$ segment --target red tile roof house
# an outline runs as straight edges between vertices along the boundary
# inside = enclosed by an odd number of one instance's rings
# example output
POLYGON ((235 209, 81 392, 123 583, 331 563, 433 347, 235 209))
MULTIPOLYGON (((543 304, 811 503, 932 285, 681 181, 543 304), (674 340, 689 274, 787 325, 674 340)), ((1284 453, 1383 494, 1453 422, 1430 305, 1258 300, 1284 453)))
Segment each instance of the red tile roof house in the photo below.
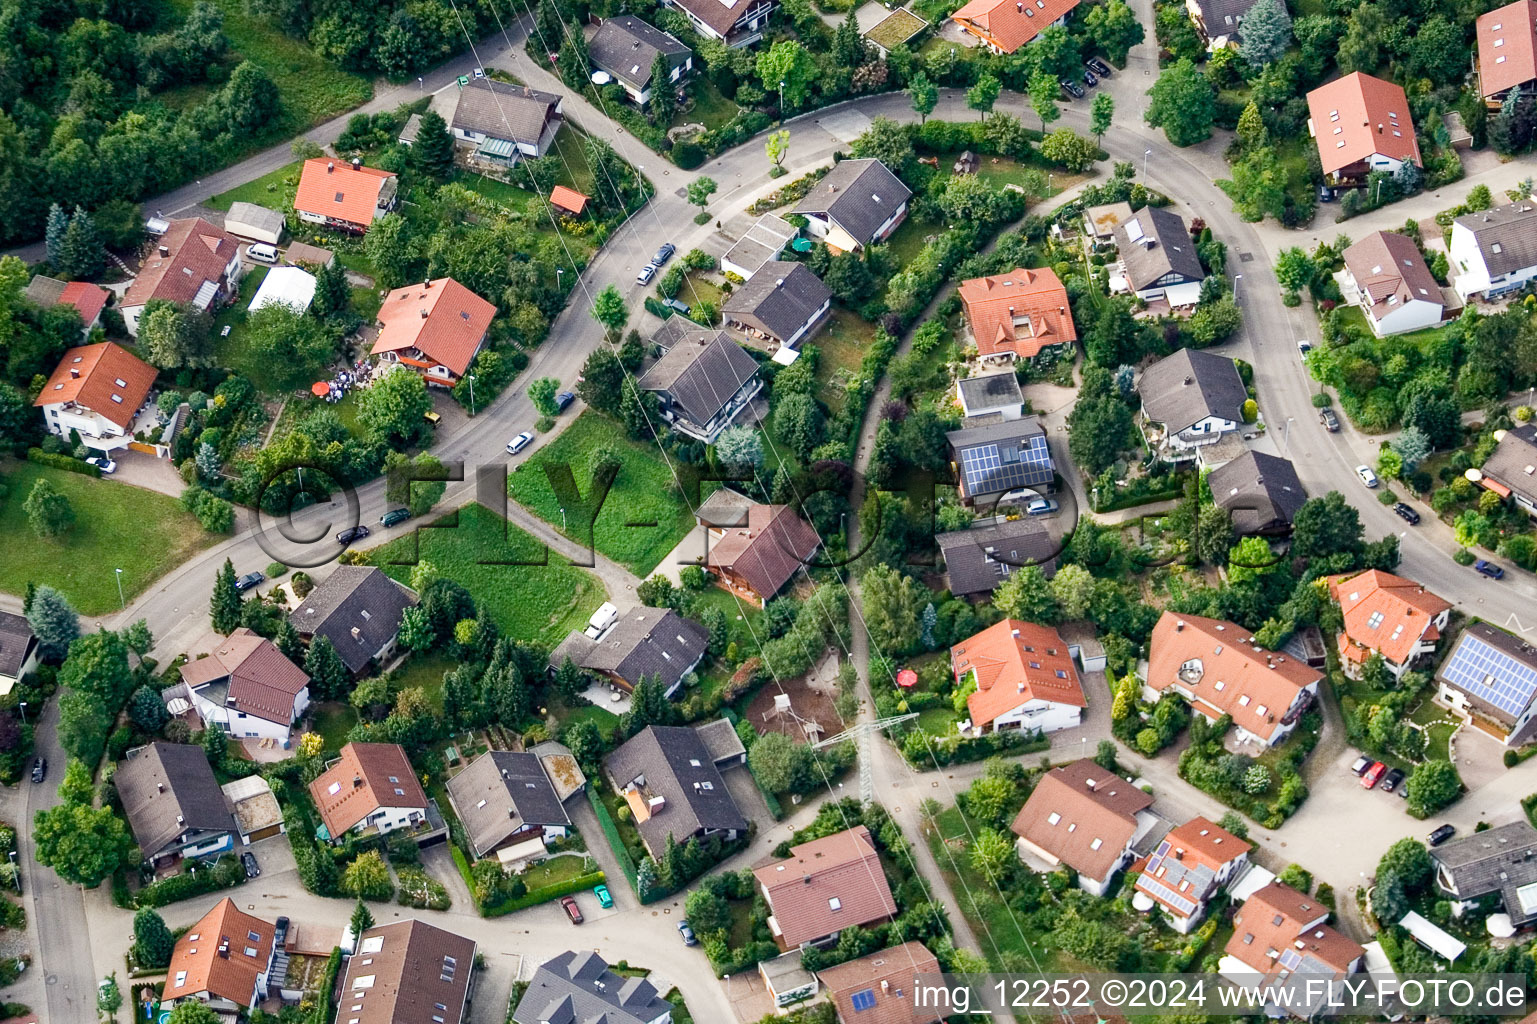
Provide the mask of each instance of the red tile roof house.
POLYGON ((1135 908, 1144 912, 1159 907, 1165 920, 1180 934, 1188 934, 1205 916, 1208 900, 1246 868, 1252 845, 1203 817, 1198 816, 1168 832, 1152 855, 1137 862, 1132 870, 1137 873, 1133 903, 1135 908))
POLYGON ((1164 821, 1149 810, 1153 797, 1086 758, 1052 769, 1044 775, 1010 827, 1017 837, 1016 848, 1022 861, 1038 871, 1053 871, 1064 867, 1076 873, 1078 886, 1096 897, 1106 895, 1116 874, 1134 858, 1134 844, 1164 821))
POLYGON ((874 841, 867 827, 861 824, 851 829, 791 847, 791 857, 752 869, 770 909, 769 925, 776 943, 782 951, 810 945, 822 946, 836 941, 844 928, 880 923, 896 916, 898 909, 881 865, 874 841))
MULTIPOLYGON (((1353 973, 1360 968, 1366 954, 1363 946, 1326 924, 1331 912, 1328 907, 1282 883, 1274 881, 1250 895, 1233 916, 1234 932, 1219 963, 1219 974, 1245 989, 1277 984, 1294 975, 1323 977, 1353 973)), ((1310 1004, 1296 1004, 1286 1008, 1305 1020, 1315 1011, 1310 1004)), ((1337 980, 1330 982, 1331 990, 1343 983, 1337 980)))
POLYGON ((172 220, 169 227, 155 243, 155 248, 125 292, 119 306, 130 335, 137 336, 139 323, 145 304, 154 298, 174 302, 207 312, 233 299, 238 292, 238 283, 242 274, 241 243, 235 236, 199 218, 172 220))
POLYGON ((1345 626, 1337 640, 1341 665, 1348 677, 1359 678, 1364 664, 1373 653, 1380 654, 1386 668, 1397 680, 1419 656, 1432 653, 1448 623, 1451 604, 1413 581, 1376 569, 1357 574, 1328 577, 1329 594, 1340 606, 1345 626))
POLYGON ((77 281, 67 282, 37 274, 32 278, 23 294, 26 299, 43 308, 51 308, 58 305, 66 305, 74 307, 80 315, 83 323, 83 335, 88 338, 92 329, 98 325, 100 316, 110 297, 110 293, 99 286, 88 282, 77 281))
POLYGON ((1009 729, 1046 733, 1078 726, 1087 701, 1067 645, 1054 628, 1006 618, 951 648, 952 668, 958 685, 972 689, 967 698, 969 719, 960 726, 976 734, 1009 729))
POLYGON ((747 506, 743 523, 719 526, 712 520, 698 519, 707 532, 706 566, 718 575, 718 585, 761 607, 782 590, 813 557, 821 545, 821 540, 813 527, 798 516, 789 505, 753 504, 747 506))
POLYGON ((310 791, 331 839, 335 841, 351 830, 363 835, 383 835, 401 828, 412 828, 426 821, 428 801, 403 748, 396 744, 351 742, 342 747, 339 756, 310 785, 310 791))
POLYGON ((1052 269, 1021 269, 1005 274, 967 280, 960 285, 959 292, 980 360, 984 364, 1012 364, 1017 360, 1050 362, 1071 350, 1078 337, 1065 288, 1052 269))
POLYGON ((1153 629, 1143 694, 1154 701, 1170 691, 1188 699, 1193 709, 1213 720, 1224 714, 1231 715, 1240 740, 1269 748, 1289 736, 1303 713, 1316 698, 1322 674, 1296 658, 1268 651, 1254 643, 1252 634, 1232 622, 1165 611, 1153 629))
POLYGON ((1370 170, 1395 171, 1406 162, 1422 167, 1421 159, 1404 90, 1398 85, 1356 71, 1308 92, 1309 131, 1317 143, 1323 174, 1333 185, 1362 183, 1370 170))
POLYGON ((451 388, 464 375, 485 341, 497 308, 450 277, 394 289, 384 298, 378 314, 379 334, 371 351, 385 362, 396 362, 419 372, 428 383, 451 388))
POLYGON ((138 412, 145 404, 158 372, 124 348, 112 342, 104 342, 67 350, 34 402, 34 406, 42 409, 46 430, 65 438, 75 429, 87 446, 103 451, 123 449, 133 440, 133 425, 138 412))
POLYGON ((268 997, 275 951, 275 925, 239 910, 230 898, 225 897, 176 940, 160 998, 167 1007, 188 1001, 197 1001, 226 1016, 249 1010, 268 997))
POLYGON ((759 41, 773 11, 779 5, 773 0, 679 0, 664 0, 664 5, 685 14, 695 30, 703 37, 720 41, 733 48, 745 47, 759 41))
POLYGON ((1480 91, 1490 109, 1498 109, 1511 89, 1518 86, 1527 94, 1537 85, 1537 0, 1517 0, 1511 3, 1482 15, 1476 21, 1477 49, 1476 66, 1480 91))
POLYGON ((225 638, 221 638, 210 655, 186 662, 180 669, 181 680, 205 726, 220 728, 234 738, 275 739, 287 746, 293 724, 309 705, 309 676, 280 652, 275 644, 242 626, 225 638))
POLYGON ((1076 8, 1078 0, 971 0, 950 16, 965 31, 980 39, 991 51, 1002 54, 1010 54, 1035 39, 1047 26, 1065 24, 1068 15, 1076 8))
POLYGON ((1346 302, 1360 307, 1370 327, 1378 337, 1436 327, 1447 313, 1442 292, 1413 239, 1398 233, 1379 231, 1368 235, 1348 247, 1343 253, 1344 267, 1336 276, 1346 302))
POLYGON ((350 163, 320 156, 304 162, 294 201, 294 210, 301 221, 357 234, 363 234, 373 222, 393 209, 397 198, 398 178, 394 173, 364 166, 356 158, 350 163))
POLYGON ((909 941, 820 971, 818 977, 825 986, 842 1024, 933 1024, 942 1017, 936 1009, 924 1009, 916 1005, 915 987, 919 976, 940 973, 937 957, 919 942, 909 941))

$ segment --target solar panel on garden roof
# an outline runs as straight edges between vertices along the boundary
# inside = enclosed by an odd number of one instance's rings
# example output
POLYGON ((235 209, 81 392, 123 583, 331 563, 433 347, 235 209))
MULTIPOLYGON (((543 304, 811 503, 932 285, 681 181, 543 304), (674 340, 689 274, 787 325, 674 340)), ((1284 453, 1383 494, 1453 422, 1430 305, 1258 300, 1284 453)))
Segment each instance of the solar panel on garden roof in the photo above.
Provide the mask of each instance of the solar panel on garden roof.
POLYGON ((1470 695, 1515 718, 1520 716, 1537 692, 1537 669, 1520 661, 1471 632, 1465 632, 1441 673, 1447 681, 1470 695))

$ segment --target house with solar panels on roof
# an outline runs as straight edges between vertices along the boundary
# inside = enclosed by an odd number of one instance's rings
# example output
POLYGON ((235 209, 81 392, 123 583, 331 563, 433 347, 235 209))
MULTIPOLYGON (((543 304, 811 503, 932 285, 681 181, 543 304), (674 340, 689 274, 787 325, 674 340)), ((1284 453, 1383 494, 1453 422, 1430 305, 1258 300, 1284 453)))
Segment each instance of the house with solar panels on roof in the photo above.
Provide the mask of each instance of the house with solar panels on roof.
POLYGON ((1169 924, 1180 934, 1187 934, 1204 919, 1209 900, 1247 868, 1250 844, 1203 817, 1198 816, 1172 830, 1162 839, 1152 855, 1136 863, 1131 870, 1137 873, 1132 906, 1145 913, 1158 906, 1169 924))
POLYGON ((970 506, 980 500, 986 502, 1016 490, 1034 491, 1037 496, 1054 491, 1055 471, 1044 428, 1036 417, 1023 417, 948 432, 946 436, 962 502, 970 506))
POLYGON ((1298 999, 1283 1007, 1265 1006, 1267 1016, 1295 1015, 1308 1020, 1323 1007, 1324 1002, 1344 986, 1343 976, 1360 970, 1367 954, 1364 947, 1328 924, 1331 908, 1283 883, 1273 881, 1249 896, 1233 917, 1233 933, 1219 962, 1219 973, 1234 984, 1251 991, 1296 977, 1316 976, 1322 984, 1294 987, 1298 999))
POLYGON ((1485 622, 1476 622, 1465 629, 1437 673, 1437 701, 1468 717, 1476 717, 1489 726, 1486 730, 1502 736, 1506 747, 1518 747, 1531 740, 1537 731, 1537 649, 1519 637, 1485 622))

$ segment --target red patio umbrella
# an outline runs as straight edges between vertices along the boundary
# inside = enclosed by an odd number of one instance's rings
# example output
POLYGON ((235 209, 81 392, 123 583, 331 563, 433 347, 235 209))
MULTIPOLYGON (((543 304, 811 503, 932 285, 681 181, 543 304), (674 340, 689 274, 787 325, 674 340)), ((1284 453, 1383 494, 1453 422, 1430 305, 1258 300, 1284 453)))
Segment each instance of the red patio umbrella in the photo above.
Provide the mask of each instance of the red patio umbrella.
POLYGON ((330 388, 330 384, 325 381, 319 381, 312 385, 311 389, 313 394, 318 397, 325 397, 329 394, 330 388))
POLYGON ((899 686, 905 688, 910 688, 916 685, 918 681, 918 676, 916 672, 908 667, 898 672, 896 679, 899 686))

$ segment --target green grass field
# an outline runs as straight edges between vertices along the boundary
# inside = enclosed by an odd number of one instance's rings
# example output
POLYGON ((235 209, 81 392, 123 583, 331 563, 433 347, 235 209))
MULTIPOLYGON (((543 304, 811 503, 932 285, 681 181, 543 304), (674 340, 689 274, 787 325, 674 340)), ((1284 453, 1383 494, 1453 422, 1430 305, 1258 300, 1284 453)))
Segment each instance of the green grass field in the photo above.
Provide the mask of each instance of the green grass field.
POLYGON ((323 738, 325 754, 335 754, 345 744, 347 735, 358 722, 357 712, 348 704, 343 702, 323 702, 315 705, 310 709, 311 729, 323 738))
POLYGON ((459 510, 459 522, 455 528, 421 528, 415 533, 369 550, 370 562, 383 568, 392 578, 408 583, 414 566, 409 563, 418 556, 432 564, 441 575, 463 584, 477 602, 483 602, 500 628, 511 637, 553 644, 564 638, 571 629, 581 627, 606 596, 596 579, 551 554, 548 564, 492 564, 513 562, 534 563, 544 558, 545 549, 535 539, 479 504, 470 503, 459 510))
POLYGON ((123 596, 130 601, 162 575, 222 538, 208 533, 170 496, 122 483, 11 460, 0 461, 0 477, 7 490, 0 502, 0 526, 11 541, 0 563, 0 590, 17 595, 24 594, 29 581, 58 588, 81 614, 91 616, 113 612, 120 604, 114 569, 121 568, 123 596), (46 479, 69 499, 77 516, 75 527, 59 539, 39 539, 28 522, 23 505, 37 480, 46 479))
POLYGON ((222 193, 210 197, 204 204, 215 210, 228 211, 232 204, 240 201, 249 202, 286 213, 291 206, 302 164, 300 160, 222 193))
MULTIPOLYGON (((324 60, 303 40, 285 34, 269 18, 249 12, 244 0, 211 0, 223 15, 223 29, 239 56, 261 67, 277 86, 283 111, 269 126, 268 138, 289 137, 337 116, 368 101, 373 96, 372 84, 363 76, 343 71, 324 60)), ((191 9, 193 0, 171 0, 171 6, 181 18, 191 9)))
POLYGON ((857 375, 865 353, 875 336, 875 325, 861 320, 857 314, 840 306, 835 306, 825 327, 810 343, 820 349, 816 377, 821 386, 820 398, 835 413, 841 410, 845 400, 845 392, 842 382, 852 375, 857 375))
POLYGON ((694 522, 683 499, 670 491, 674 479, 653 444, 642 444, 629 440, 617 423, 594 411, 588 411, 556 438, 538 451, 509 477, 509 489, 513 499, 558 528, 565 519, 564 534, 584 544, 591 540, 599 551, 641 577, 647 576, 686 534, 694 522), (568 464, 584 504, 589 503, 594 455, 601 445, 613 447, 623 464, 594 522, 590 508, 565 507, 565 515, 542 466, 568 464))

